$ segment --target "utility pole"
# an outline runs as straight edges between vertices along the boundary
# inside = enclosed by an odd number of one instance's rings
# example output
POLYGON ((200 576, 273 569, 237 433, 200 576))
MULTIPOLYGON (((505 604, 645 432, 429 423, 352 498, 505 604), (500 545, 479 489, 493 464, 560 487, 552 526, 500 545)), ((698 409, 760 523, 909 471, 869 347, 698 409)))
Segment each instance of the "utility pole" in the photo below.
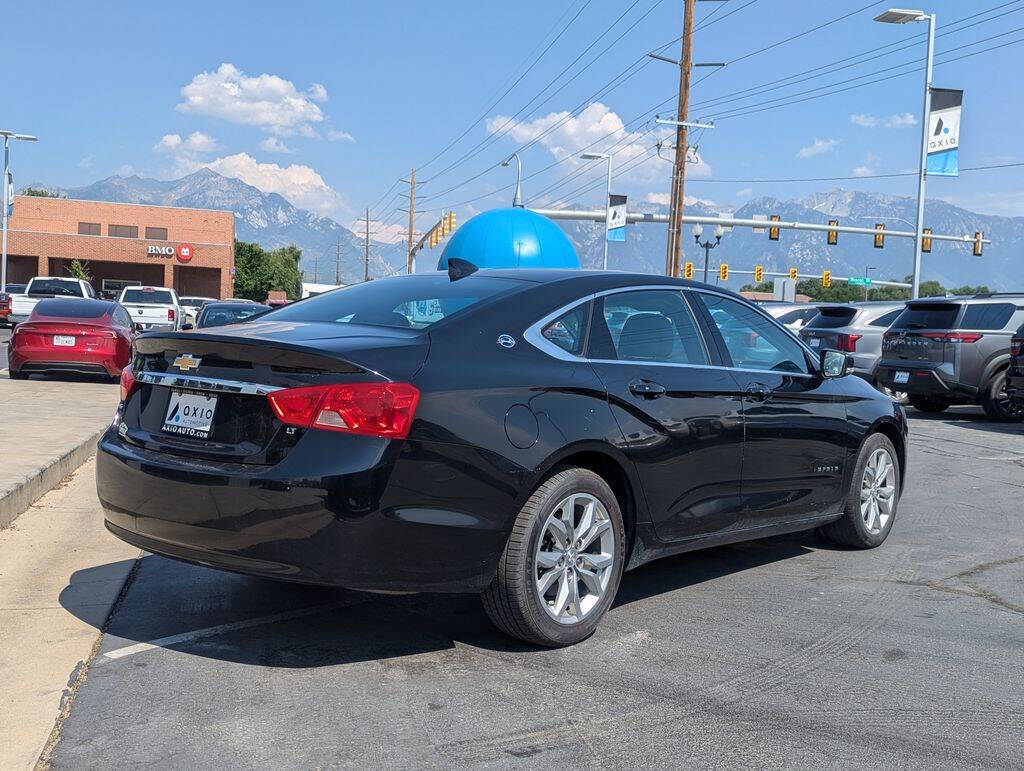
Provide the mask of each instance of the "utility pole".
POLYGON ((364 275, 364 282, 369 282, 369 276, 370 237, 369 210, 367 207, 365 214, 365 224, 366 228, 365 233, 364 275))
POLYGON ((683 27, 680 68, 679 89, 677 112, 676 145, 672 190, 666 264, 666 275, 679 277, 680 273, 681 259, 685 169, 688 148, 687 139, 687 127, 681 124, 687 122, 690 85, 690 75, 692 67, 692 37, 695 0, 684 0, 683 27))
POLYGON ((340 285, 340 277, 341 253, 340 235, 336 242, 336 263, 335 282, 335 286, 340 285))
POLYGON ((409 183, 410 187, 409 196, 408 242, 407 263, 407 273, 413 273, 414 245, 414 226, 415 204, 415 186, 416 182, 415 175, 415 167, 411 171, 409 183))
POLYGON ((314 270, 313 283, 319 283, 318 278, 318 269, 319 255, 318 253, 314 255, 314 270))
POLYGON ((2 196, 2 226, 2 251, 0 251, 0 291, 6 291, 7 285, 7 252, 9 207, 13 205, 13 186, 11 180, 9 157, 10 156, 10 139, 30 141, 36 141, 36 136, 24 134, 3 130, 0 135, 3 139, 3 169, 1 183, 3 187, 2 196))

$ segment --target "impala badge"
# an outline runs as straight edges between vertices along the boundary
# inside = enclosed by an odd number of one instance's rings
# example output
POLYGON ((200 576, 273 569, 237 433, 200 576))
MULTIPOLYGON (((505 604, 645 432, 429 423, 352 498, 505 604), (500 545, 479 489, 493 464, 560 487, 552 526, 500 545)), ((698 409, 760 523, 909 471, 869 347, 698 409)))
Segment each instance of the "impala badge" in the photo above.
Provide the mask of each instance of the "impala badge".
POLYGON ((202 359, 187 353, 182 353, 177 356, 173 362, 173 365, 183 372, 198 368, 202 359))

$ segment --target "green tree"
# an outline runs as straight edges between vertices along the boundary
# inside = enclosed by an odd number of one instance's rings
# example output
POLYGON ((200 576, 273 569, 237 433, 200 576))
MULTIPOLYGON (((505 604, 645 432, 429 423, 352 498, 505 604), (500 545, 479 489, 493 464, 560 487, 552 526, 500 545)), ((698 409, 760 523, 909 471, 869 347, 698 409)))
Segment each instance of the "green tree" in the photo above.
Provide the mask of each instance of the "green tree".
POLYGON ((88 269, 88 262, 84 263, 77 259, 73 259, 67 269, 70 275, 74 278, 90 282, 92 279, 88 269))
POLYGON ((967 285, 949 289, 952 295, 962 295, 983 294, 990 293, 991 291, 988 286, 982 285, 975 286, 967 285))
POLYGON ((285 291, 289 300, 296 300, 301 298, 301 292, 302 274, 299 268, 299 264, 301 257, 301 249, 293 245, 289 245, 270 252, 268 256, 270 261, 272 273, 272 284, 271 288, 285 291))
POLYGON ((40 188, 26 187, 21 192, 22 195, 35 197, 54 198, 64 197, 59 193, 50 191, 40 188))
POLYGON ((257 243, 235 241, 235 265, 234 296, 260 302, 265 301, 270 290, 283 290, 290 300, 300 299, 302 275, 298 267, 301 256, 301 250, 293 245, 288 246, 269 252, 257 243))

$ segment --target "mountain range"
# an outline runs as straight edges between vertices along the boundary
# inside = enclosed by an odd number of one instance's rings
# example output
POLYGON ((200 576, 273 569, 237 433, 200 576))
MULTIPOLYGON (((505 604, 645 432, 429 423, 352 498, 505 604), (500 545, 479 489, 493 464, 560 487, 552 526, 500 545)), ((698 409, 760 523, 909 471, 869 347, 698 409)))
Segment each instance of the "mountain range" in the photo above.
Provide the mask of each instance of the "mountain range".
MULTIPOLYGON (((257 242, 269 249, 294 244, 304 251, 300 267, 309 281, 333 282, 339 258, 341 280, 347 283, 363 279, 364 240, 336 221, 296 207, 276 193, 266 193, 239 180, 204 169, 175 180, 113 176, 84 187, 58 190, 70 198, 231 210, 235 213, 236 238, 257 242)), ((782 230, 779 241, 769 241, 767 234, 738 228, 727 232, 709 258, 713 269, 721 260, 736 269, 752 269, 754 263, 779 272, 795 266, 803 273, 818 273, 827 268, 838 276, 863 274, 869 265, 875 278, 900 280, 912 271, 912 240, 888 238, 883 249, 873 249, 871 237, 840 234, 837 246, 828 246, 822 233, 782 230)), ((923 258, 923 280, 933 279, 948 287, 983 283, 994 289, 1021 288, 1024 283, 1024 217, 1008 218, 975 213, 939 200, 927 201, 926 222, 936 233, 966 234, 981 230, 992 240, 980 258, 972 256, 970 246, 935 240, 932 252, 923 258)), ((768 197, 754 198, 736 209, 715 207, 700 201, 686 207, 686 213, 714 216, 724 213, 741 218, 778 213, 783 221, 826 222, 833 217, 845 225, 873 226, 877 221, 896 229, 910 229, 916 214, 915 198, 836 189, 787 200, 768 197)), ((664 271, 666 225, 639 224, 629 226, 626 242, 609 244, 609 268, 654 273, 664 271)), ((601 265, 603 226, 590 222, 558 221, 575 246, 585 268, 601 265)), ((371 276, 388 275, 404 267, 404 245, 371 242, 371 276)), ((702 267, 705 252, 696 246, 688 226, 684 233, 684 258, 702 267)), ((667 213, 667 207, 642 203, 629 208, 649 212, 667 213)), ((422 252, 421 260, 433 262, 440 250, 422 252)), ((729 280, 734 289, 751 279, 747 275, 729 280)), ((713 228, 705 227, 704 238, 708 238, 713 228)))

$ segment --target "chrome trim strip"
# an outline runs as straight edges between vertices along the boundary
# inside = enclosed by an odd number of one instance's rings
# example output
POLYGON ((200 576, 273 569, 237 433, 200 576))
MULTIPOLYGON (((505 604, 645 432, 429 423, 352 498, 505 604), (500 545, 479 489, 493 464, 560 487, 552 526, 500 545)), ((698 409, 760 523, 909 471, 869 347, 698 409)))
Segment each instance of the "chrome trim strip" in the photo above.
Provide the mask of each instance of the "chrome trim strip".
POLYGON ((135 377, 140 382, 169 387, 225 393, 255 395, 262 396, 280 390, 284 387, 207 377, 201 377, 182 374, 142 372, 135 377))
MULTIPOLYGON (((699 292, 721 297, 730 297, 724 293, 693 286, 680 287, 669 284, 656 284, 619 287, 590 294, 565 305, 548 314, 524 330, 523 338, 540 351, 560 360, 581 363, 589 362, 594 363, 640 366, 683 367, 709 369, 810 378, 821 377, 820 373, 799 373, 752 369, 714 365, 684 364, 678 363, 588 359, 571 354, 544 338, 541 332, 546 325, 581 304, 612 294, 643 290, 658 290, 699 292)), ((815 354, 804 341, 756 304, 750 304, 766 319, 785 332, 804 350, 810 355, 812 361, 816 359, 815 354)))

